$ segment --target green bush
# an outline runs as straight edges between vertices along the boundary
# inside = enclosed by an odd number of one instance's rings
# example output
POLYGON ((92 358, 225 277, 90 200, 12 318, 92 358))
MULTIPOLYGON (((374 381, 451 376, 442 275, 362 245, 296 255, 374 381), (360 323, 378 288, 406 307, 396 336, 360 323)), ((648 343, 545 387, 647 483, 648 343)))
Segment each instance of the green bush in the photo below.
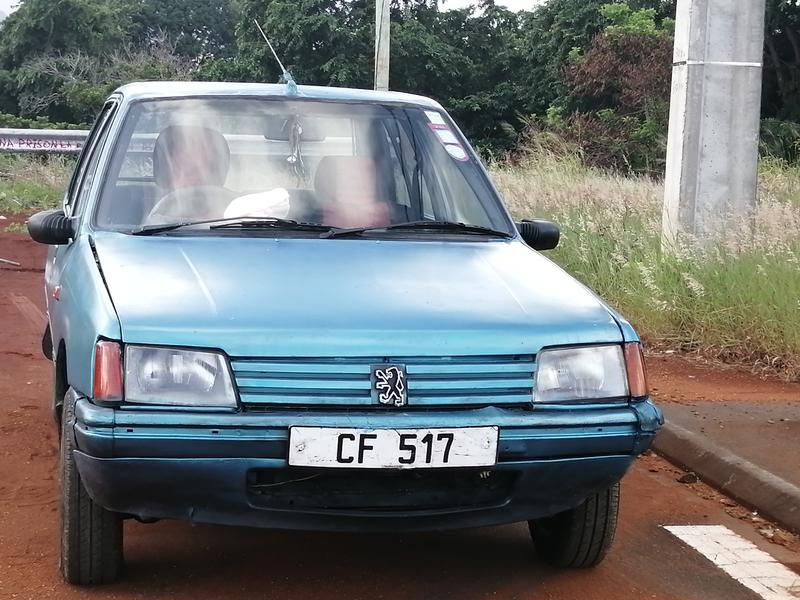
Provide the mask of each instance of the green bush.
POLYGON ((781 159, 789 163, 797 163, 800 159, 800 124, 793 122, 774 119, 764 119, 761 124, 760 141, 760 152, 762 156, 781 159))
POLYGON ((89 129, 90 125, 84 124, 54 123, 44 117, 26 118, 4 113, 0 113, 0 128, 23 129, 56 129, 79 130, 89 129))

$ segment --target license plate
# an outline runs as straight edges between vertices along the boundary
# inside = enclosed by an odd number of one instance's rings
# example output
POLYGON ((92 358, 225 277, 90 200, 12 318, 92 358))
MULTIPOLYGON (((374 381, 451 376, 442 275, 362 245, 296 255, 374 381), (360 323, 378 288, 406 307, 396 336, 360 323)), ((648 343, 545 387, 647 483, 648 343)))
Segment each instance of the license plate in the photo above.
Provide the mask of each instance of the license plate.
POLYGON ((294 427, 290 429, 289 464, 293 466, 336 468, 404 469, 419 468, 468 467, 492 466, 497 463, 498 427, 413 429, 349 429, 306 427, 294 427))

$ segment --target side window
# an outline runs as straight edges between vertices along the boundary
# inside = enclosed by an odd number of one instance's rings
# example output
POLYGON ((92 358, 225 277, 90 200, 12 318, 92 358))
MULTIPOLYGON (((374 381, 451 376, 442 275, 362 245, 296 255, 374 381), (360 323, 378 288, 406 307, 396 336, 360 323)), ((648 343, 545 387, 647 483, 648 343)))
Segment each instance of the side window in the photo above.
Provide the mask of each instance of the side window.
POLYGON ((105 104, 93 127, 77 165, 71 181, 66 200, 66 212, 70 215, 78 215, 83 209, 97 173, 97 167, 101 151, 108 134, 110 120, 117 106, 117 101, 113 100, 105 104))

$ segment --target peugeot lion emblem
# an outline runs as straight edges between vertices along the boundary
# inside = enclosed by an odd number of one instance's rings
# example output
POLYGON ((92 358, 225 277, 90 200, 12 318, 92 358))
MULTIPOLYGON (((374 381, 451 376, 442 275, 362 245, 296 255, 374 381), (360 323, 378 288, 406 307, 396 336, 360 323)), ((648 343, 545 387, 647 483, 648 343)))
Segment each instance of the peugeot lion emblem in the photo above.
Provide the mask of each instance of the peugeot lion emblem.
POLYGON ((371 380, 373 396, 380 405, 400 407, 407 405, 407 375, 405 366, 398 364, 384 364, 371 366, 371 380))

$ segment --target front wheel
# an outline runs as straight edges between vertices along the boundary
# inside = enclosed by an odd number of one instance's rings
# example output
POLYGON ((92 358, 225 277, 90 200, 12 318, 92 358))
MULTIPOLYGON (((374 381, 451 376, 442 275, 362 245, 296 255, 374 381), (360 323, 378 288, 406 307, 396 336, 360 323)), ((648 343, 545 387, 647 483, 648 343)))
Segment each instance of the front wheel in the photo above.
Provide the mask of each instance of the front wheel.
POLYGON ((529 528, 539 557, 548 564, 563 568, 587 568, 595 566, 603 560, 613 541, 617 525, 620 493, 620 484, 616 483, 611 487, 588 498, 579 506, 552 516, 529 521, 529 528))
POLYGON ((74 401, 67 397, 63 408, 60 447, 60 468, 61 488, 60 505, 61 527, 61 555, 60 566, 63 577, 68 583, 85 585, 110 583, 117 579, 121 571, 123 559, 123 535, 122 520, 120 516, 96 504, 89 496, 78 473, 73 452, 75 448, 73 428, 75 420, 74 411, 74 401))

